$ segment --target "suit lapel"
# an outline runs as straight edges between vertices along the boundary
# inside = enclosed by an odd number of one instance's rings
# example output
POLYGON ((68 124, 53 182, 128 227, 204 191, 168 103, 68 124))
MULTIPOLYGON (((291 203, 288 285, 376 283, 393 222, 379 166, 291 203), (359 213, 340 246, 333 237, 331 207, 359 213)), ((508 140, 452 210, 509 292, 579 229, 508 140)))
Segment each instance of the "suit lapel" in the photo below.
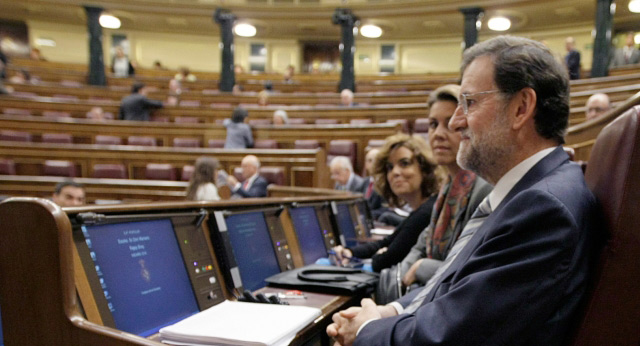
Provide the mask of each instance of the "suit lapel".
MULTIPOLYGON (((538 182, 545 176, 569 159, 563 148, 559 146, 530 169, 511 190, 496 209, 493 209, 491 213, 462 250, 452 264, 443 274, 440 280, 431 291, 425 300, 425 302, 433 300, 436 292, 438 292, 438 288, 442 283, 451 279, 462 265, 466 263, 477 247, 481 244, 485 237, 487 232, 496 221, 495 216, 514 196, 538 182)), ((441 292, 440 295, 447 292, 441 292)))

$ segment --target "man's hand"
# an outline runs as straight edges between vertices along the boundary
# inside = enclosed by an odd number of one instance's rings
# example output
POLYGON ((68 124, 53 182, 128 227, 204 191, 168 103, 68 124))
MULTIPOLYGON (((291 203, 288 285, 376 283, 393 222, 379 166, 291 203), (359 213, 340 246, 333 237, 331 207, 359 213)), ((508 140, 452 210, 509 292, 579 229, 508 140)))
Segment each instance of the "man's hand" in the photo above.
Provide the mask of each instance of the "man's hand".
POLYGON ((357 332, 363 323, 370 320, 379 319, 383 317, 378 308, 386 308, 384 307, 379 307, 370 299, 363 299, 361 302, 362 307, 353 307, 343 311, 341 311, 333 315, 333 323, 328 326, 326 331, 329 336, 336 340, 338 345, 345 346, 351 346, 355 340, 357 332))
POLYGON ((413 264, 404 276, 402 280, 402 281, 405 286, 405 287, 409 287, 410 285, 416 281, 416 273, 419 267, 423 260, 424 259, 419 259, 413 264))
POLYGON ((227 183, 232 189, 238 182, 238 181, 233 175, 229 175, 227 178, 227 183))
POLYGON ((335 253, 337 262, 343 265, 344 266, 348 264, 353 256, 352 252, 348 249, 343 247, 344 246, 337 246, 332 249, 335 253))

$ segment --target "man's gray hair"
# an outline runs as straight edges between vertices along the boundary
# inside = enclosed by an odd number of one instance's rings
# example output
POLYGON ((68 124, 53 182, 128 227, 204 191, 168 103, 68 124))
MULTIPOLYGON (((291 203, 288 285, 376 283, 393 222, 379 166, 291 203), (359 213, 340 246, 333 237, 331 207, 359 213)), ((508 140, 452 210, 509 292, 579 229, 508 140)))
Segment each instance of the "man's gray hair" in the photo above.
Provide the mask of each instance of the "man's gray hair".
POLYGON ((333 165, 343 168, 347 169, 349 172, 353 172, 353 167, 351 161, 348 157, 342 156, 337 156, 332 159, 330 163, 330 167, 335 166, 333 165))

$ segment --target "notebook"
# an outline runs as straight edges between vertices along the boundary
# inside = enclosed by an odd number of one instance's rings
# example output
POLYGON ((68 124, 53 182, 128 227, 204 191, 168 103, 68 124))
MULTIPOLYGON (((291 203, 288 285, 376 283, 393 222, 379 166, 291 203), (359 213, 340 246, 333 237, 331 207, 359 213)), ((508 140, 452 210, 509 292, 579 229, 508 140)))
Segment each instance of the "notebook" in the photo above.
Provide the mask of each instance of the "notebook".
POLYGON ((221 303, 170 326, 159 329, 160 338, 164 343, 178 345, 274 345, 288 345, 298 332, 321 315, 321 310, 317 308, 285 305, 252 303, 232 301, 225 301, 221 303))

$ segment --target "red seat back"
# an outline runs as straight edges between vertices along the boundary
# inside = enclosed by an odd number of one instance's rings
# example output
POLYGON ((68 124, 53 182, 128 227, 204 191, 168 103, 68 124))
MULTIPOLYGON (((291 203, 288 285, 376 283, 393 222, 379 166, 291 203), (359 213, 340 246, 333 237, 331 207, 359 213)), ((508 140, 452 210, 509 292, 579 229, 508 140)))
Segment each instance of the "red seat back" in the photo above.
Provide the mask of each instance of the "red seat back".
POLYGON ((150 146, 155 146, 157 145, 156 140, 154 137, 144 136, 129 136, 127 142, 128 145, 150 146))
POLYGON ((124 179, 128 179, 128 176, 126 168, 123 164, 94 164, 93 169, 92 178, 103 178, 124 179))
POLYGON ((43 133, 42 136, 42 142, 47 143, 73 143, 73 139, 71 134, 65 133, 43 133))
POLYGON ((54 160, 45 160, 43 167, 43 175, 50 176, 75 177, 77 176, 76 167, 74 163, 70 161, 54 160))
POLYGON ((171 164, 164 164, 150 163, 146 165, 145 172, 145 178, 152 180, 176 180, 177 177, 176 170, 171 164))

